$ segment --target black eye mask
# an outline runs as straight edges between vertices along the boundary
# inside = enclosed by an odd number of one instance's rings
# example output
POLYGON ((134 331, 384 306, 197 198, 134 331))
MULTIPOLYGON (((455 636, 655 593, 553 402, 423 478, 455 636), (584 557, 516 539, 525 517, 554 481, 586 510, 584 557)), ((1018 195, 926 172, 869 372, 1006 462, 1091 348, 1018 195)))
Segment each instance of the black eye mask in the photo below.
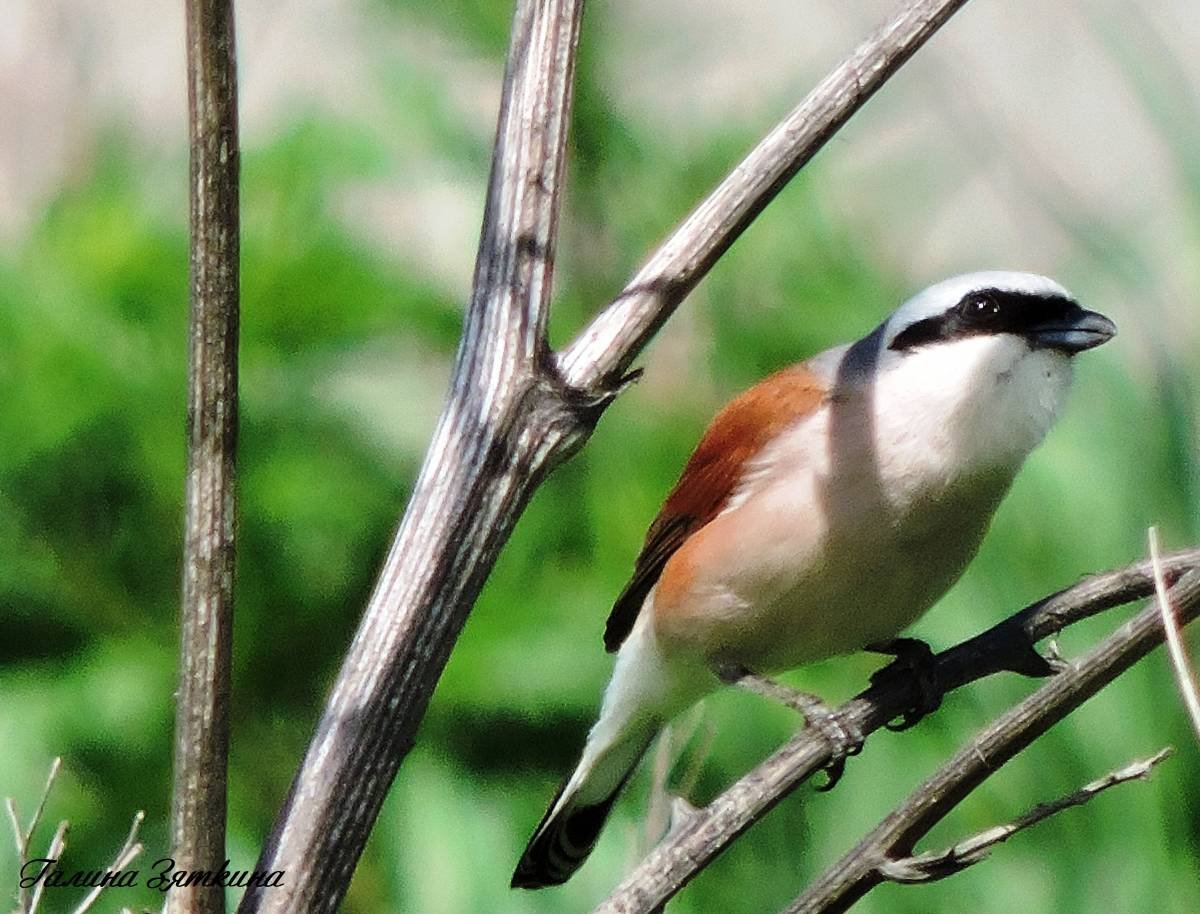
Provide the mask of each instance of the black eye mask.
POLYGON ((1034 294, 992 289, 975 290, 967 294, 954 306, 941 314, 918 321, 901 331, 889 345, 892 350, 905 351, 936 342, 977 335, 1005 333, 1028 337, 1050 322, 1069 321, 1084 313, 1075 301, 1066 296, 1055 294, 1034 294))

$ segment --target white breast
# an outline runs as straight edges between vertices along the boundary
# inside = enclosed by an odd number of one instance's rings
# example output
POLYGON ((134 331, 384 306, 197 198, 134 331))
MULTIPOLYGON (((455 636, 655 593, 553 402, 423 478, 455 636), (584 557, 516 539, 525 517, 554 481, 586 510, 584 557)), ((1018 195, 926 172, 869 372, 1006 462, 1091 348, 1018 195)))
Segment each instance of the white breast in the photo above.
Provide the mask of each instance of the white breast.
POLYGON ((834 390, 827 404, 771 443, 750 466, 738 492, 703 543, 693 595, 695 624, 687 636, 706 656, 764 671, 788 668, 896 636, 926 610, 956 581, 978 548, 993 513, 1023 461, 1052 425, 1070 381, 1068 359, 1054 353, 1035 351, 1008 337, 975 337, 894 359, 884 357, 866 379, 843 371, 846 349, 833 351, 810 364, 828 375, 834 390))

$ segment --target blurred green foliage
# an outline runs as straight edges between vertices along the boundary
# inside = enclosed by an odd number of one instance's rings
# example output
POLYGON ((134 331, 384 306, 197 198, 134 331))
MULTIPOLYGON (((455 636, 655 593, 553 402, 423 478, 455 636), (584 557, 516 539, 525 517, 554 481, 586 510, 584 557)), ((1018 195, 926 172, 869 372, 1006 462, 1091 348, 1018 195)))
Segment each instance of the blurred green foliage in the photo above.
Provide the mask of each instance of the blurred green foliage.
MULTIPOLYGON (((165 853, 183 487, 186 278, 185 157, 149 161, 118 131, 54 198, 27 235, 0 255, 0 789, 30 809, 52 755, 66 760, 47 817, 74 822, 66 867, 92 868, 111 858, 135 809, 147 809, 145 865, 165 853)), ((519 851, 589 727, 610 663, 599 640, 609 602, 621 587, 648 522, 717 403, 777 367, 868 330, 909 291, 822 201, 820 160, 793 184, 721 262, 645 357, 646 379, 608 412, 588 448, 547 482, 520 522, 468 624, 357 873, 347 912, 581 911, 596 903, 645 849, 646 772, 635 779, 592 860, 569 886, 536 894, 509 892, 508 878, 519 851)), ((339 218, 334 200, 343 183, 385 177, 399 165, 367 126, 311 114, 245 151, 239 561, 230 820, 231 858, 248 868, 286 788, 419 466, 457 340, 462 307, 416 265, 382 256, 339 218)), ((877 889, 857 911, 1195 912, 1200 892, 1200 769, 1163 658, 1156 655, 998 774, 934 835, 934 844, 1001 821, 1168 742, 1181 748, 1148 785, 1126 787, 1024 834, 988 863, 938 886, 877 889)), ((1151 522, 1176 546, 1199 539, 1194 358, 1140 367, 1119 341, 1083 359, 1070 411, 1021 476, 970 572, 916 632, 943 647, 1086 572, 1139 558, 1151 522)), ((603 10, 593 10, 582 58, 552 336, 566 340, 763 127, 735 119, 688 159, 625 116, 605 89, 603 10)), ((877 735, 831 795, 800 789, 671 903, 675 913, 777 910, 983 722, 1029 690, 1028 683, 999 677, 952 696, 941 713, 905 736, 877 735)), ((694 776, 693 800, 706 800, 768 753, 797 726, 791 714, 740 694, 720 694, 676 727, 677 779, 694 776)), ((489 151, 438 102, 438 89, 383 72, 395 109, 385 112, 416 154, 437 153, 482 202, 489 151)), ((412 11, 397 1, 380 5, 379 15, 418 15, 499 66, 507 40, 505 5, 457 0, 412 11)), ((859 689, 876 660, 852 656, 795 675, 795 681, 837 700, 859 689)), ((1112 623, 1105 619, 1063 639, 1069 654, 1112 623)), ((11 854, 0 855, 0 885, 13 885, 11 854)), ((157 905, 152 892, 119 903, 157 905)), ((1086 276, 1062 276, 1086 294, 1086 276)))

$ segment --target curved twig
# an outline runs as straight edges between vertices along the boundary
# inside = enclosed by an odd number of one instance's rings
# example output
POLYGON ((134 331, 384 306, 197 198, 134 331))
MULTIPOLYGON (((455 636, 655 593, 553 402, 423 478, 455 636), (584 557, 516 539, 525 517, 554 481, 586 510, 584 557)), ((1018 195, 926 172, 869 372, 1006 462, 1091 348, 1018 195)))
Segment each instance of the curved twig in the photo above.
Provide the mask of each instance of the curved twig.
POLYGON ((1018 833, 1066 809, 1086 804, 1103 792, 1115 786, 1135 780, 1146 780, 1154 768, 1172 754, 1172 749, 1165 747, 1151 757, 1135 761, 1087 784, 1070 794, 1045 803, 1041 803, 1011 822, 993 827, 957 842, 953 846, 938 852, 928 852, 900 858, 890 857, 877 865, 880 875, 890 882, 916 883, 937 881, 956 874, 986 859, 990 850, 1018 833))
POLYGON ((1181 635, 1176 617, 1177 612, 1169 593, 1161 560, 1157 529, 1152 526, 1148 532, 1150 557, 1153 568, 1156 596, 1162 617, 1171 664, 1186 712, 1196 737, 1200 741, 1200 691, 1197 686, 1197 677, 1181 635))

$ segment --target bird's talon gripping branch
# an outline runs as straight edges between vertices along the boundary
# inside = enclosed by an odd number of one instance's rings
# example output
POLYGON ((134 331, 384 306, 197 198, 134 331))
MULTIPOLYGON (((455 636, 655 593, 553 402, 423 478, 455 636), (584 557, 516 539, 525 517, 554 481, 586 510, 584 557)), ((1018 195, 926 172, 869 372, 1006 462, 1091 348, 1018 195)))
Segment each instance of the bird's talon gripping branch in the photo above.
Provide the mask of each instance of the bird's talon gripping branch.
POLYGON ((827 781, 817 789, 824 792, 832 789, 841 778, 844 772, 846 758, 857 755, 861 752, 864 736, 858 728, 841 720, 835 711, 818 696, 795 689, 736 666, 728 666, 718 670, 718 676, 723 682, 736 685, 763 697, 780 702, 798 713, 804 718, 806 726, 820 733, 830 745, 831 759, 825 769, 827 781))
POLYGON ((870 680, 873 685, 892 679, 902 678, 913 682, 916 691, 917 699, 913 707, 905 711, 899 721, 888 722, 885 727, 894 732, 901 732, 914 726, 928 714, 932 713, 940 707, 943 691, 938 678, 934 652, 926 642, 912 638, 897 638, 886 642, 868 645, 867 650, 892 655, 896 658, 889 664, 872 675, 870 680))
POLYGON ((846 759, 861 753, 865 737, 858 727, 841 719, 833 712, 827 710, 824 717, 816 718, 806 714, 806 722, 808 726, 821 732, 831 745, 831 759, 825 768, 826 781, 815 789, 821 792, 827 792, 833 789, 844 774, 846 759))

